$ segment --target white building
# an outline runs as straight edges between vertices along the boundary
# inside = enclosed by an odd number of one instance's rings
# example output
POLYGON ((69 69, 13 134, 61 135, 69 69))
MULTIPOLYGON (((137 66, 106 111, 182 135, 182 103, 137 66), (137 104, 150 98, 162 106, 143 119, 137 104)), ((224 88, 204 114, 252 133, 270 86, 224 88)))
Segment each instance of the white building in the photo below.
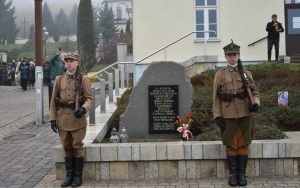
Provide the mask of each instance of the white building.
MULTIPOLYGON (((218 62, 225 62, 223 47, 232 41, 241 46, 241 60, 246 61, 267 61, 267 37, 266 27, 267 23, 271 21, 271 14, 277 14, 279 23, 280 21, 286 31, 280 35, 280 56, 290 56, 294 54, 300 53, 300 47, 292 47, 300 42, 300 0, 195 0, 133 0, 133 60, 137 62, 167 45, 188 34, 194 31, 206 31, 213 30, 217 33, 211 32, 207 34, 207 41, 204 39, 205 33, 193 33, 162 51, 142 61, 147 62, 166 60, 180 62, 186 61, 197 56, 212 56, 217 57, 218 62)), ((273 47, 272 54, 272 59, 274 59, 275 51, 273 47)))

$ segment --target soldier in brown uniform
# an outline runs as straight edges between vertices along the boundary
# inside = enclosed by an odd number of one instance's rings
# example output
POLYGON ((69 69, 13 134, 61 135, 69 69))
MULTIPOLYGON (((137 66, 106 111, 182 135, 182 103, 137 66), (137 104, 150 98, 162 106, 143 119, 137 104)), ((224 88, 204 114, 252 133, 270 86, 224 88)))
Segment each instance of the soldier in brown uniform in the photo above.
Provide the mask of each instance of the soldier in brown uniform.
POLYGON ((87 122, 85 114, 91 107, 92 105, 91 84, 88 77, 79 72, 80 76, 77 76, 77 67, 79 66, 80 56, 75 53, 71 52, 66 54, 64 58, 66 70, 66 74, 56 77, 53 88, 53 92, 50 105, 50 112, 49 119, 51 123, 51 127, 54 132, 58 133, 65 152, 65 158, 66 170, 67 172, 65 181, 61 185, 61 187, 69 187, 67 186, 77 187, 82 184, 82 174, 84 158, 83 140, 86 134, 86 130, 87 122), (79 108, 75 110, 76 93, 76 88, 75 83, 77 78, 80 78, 79 87, 79 98, 82 99, 79 108))
POLYGON ((242 78, 237 65, 240 58, 240 47, 232 42, 223 48, 224 49, 225 57, 228 63, 226 67, 220 70, 215 74, 213 90, 213 113, 216 123, 221 129, 222 141, 226 148, 228 167, 230 174, 228 185, 233 186, 247 186, 246 173, 246 169, 248 157, 248 145, 251 144, 253 136, 254 120, 253 113, 257 112, 260 101, 259 95, 256 89, 251 72, 244 70, 249 80, 249 84, 254 101, 254 105, 249 105, 249 98, 248 98, 243 85, 242 78))

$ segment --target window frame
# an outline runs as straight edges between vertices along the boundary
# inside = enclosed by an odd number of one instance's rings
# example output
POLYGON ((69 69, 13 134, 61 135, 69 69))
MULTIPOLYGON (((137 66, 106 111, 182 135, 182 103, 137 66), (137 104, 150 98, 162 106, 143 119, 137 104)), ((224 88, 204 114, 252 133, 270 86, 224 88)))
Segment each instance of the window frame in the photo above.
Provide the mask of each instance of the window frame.
MULTIPOLYGON (((194 11, 195 27, 195 31, 197 31, 197 28, 198 24, 196 19, 197 11, 203 11, 204 21, 204 31, 207 30, 209 30, 209 24, 210 26, 209 19, 209 11, 211 10, 215 10, 216 12, 216 37, 208 37, 207 41, 219 41, 219 29, 220 25, 219 20, 220 22, 219 15, 219 2, 220 1, 216 0, 216 5, 207 5, 208 0, 204 0, 205 5, 203 6, 196 6, 196 1, 198 0, 194 0, 194 11)), ((198 41, 203 41, 205 40, 204 37, 198 37, 197 32, 196 35, 195 40, 198 41)), ((207 34, 210 35, 210 33, 207 34)))

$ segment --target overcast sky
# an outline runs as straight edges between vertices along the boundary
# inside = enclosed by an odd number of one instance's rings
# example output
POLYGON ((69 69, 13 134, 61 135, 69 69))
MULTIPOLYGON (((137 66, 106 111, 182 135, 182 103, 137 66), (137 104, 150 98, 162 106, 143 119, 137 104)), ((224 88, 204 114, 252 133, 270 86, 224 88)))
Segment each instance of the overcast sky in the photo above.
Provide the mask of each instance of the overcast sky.
MULTIPOLYGON (((30 27, 34 22, 34 15, 35 1, 33 0, 12 0, 13 5, 11 6, 15 6, 16 11, 15 12, 16 19, 15 22, 18 28, 20 28, 19 36, 22 37, 24 36, 24 24, 21 23, 24 22, 24 18, 25 20, 25 31, 26 29, 25 34, 28 33, 30 27)), ((79 5, 80 0, 43 0, 42 2, 42 6, 45 1, 48 5, 52 14, 53 18, 55 18, 55 15, 60 11, 58 10, 63 9, 66 14, 68 15, 75 4, 79 5)), ((101 4, 102 0, 92 0, 92 3, 93 7, 97 7, 101 6, 101 4)))

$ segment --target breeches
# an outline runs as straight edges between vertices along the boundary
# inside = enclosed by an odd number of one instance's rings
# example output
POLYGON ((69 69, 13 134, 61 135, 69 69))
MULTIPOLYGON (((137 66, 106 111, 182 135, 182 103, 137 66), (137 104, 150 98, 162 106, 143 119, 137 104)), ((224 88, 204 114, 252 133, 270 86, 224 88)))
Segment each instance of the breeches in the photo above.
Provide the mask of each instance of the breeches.
POLYGON ((248 145, 251 144, 253 136, 254 122, 254 117, 252 116, 247 116, 237 119, 224 119, 225 121, 225 127, 226 128, 221 131, 223 144, 226 145, 226 149, 227 155, 233 156, 238 155, 247 155, 248 153, 248 145))
POLYGON ((63 148, 64 148, 66 158, 67 157, 84 157, 84 153, 83 142, 82 142, 86 134, 86 127, 72 131, 66 131, 59 129, 58 131, 61 143, 63 148))

